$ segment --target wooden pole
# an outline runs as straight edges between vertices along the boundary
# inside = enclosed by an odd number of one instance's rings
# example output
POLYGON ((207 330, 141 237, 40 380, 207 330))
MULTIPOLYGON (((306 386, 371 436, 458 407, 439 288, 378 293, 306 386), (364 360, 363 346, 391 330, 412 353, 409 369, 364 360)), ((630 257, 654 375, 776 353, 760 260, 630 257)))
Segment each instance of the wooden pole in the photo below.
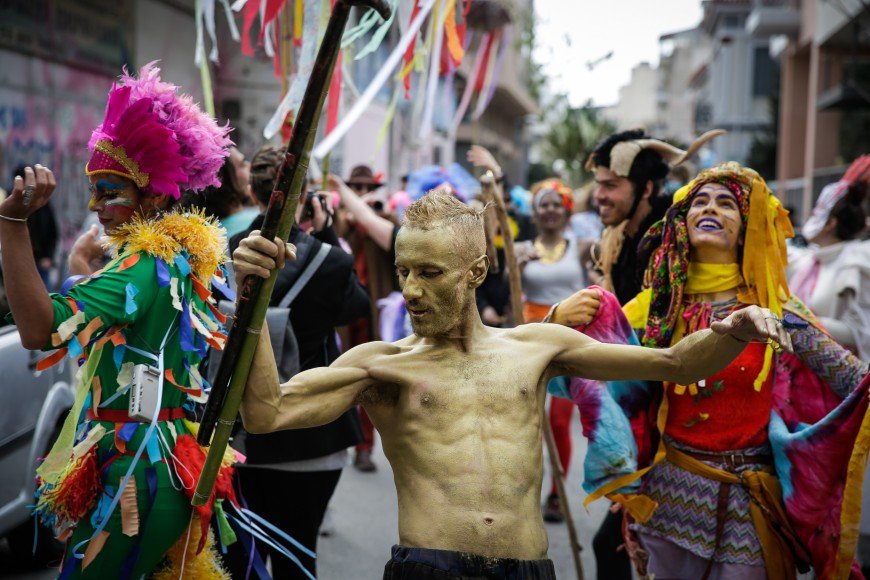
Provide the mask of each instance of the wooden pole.
POLYGON ((584 574, 581 559, 582 546, 581 546, 572 515, 565 486, 566 475, 562 469, 549 417, 545 417, 542 422, 544 426, 543 430, 551 465, 554 475, 557 491, 568 529, 569 538, 576 575, 578 580, 584 580, 584 574))
MULTIPOLYGON (((505 258, 505 264, 508 271, 512 309, 514 313, 514 320, 517 325, 524 324, 521 294, 521 278, 515 255, 514 246, 501 187, 497 184, 491 171, 487 171, 480 180, 485 192, 490 192, 494 202, 504 242, 505 258)), ((574 523, 564 483, 565 474, 562 469, 549 418, 545 413, 542 421, 544 436, 558 495, 568 528, 569 538, 577 579, 583 580, 584 576, 580 554, 582 550, 574 523)))

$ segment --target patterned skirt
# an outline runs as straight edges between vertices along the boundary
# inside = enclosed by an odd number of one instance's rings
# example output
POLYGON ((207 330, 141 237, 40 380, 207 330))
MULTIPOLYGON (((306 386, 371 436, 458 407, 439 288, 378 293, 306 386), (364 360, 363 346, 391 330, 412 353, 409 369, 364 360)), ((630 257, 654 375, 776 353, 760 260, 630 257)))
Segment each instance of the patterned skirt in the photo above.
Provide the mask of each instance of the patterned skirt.
MULTIPOLYGON (((731 485, 724 527, 719 547, 714 552, 717 522, 717 508, 720 483, 682 469, 664 459, 645 476, 641 492, 659 504, 649 522, 633 524, 632 529, 667 540, 702 558, 722 563, 756 566, 764 566, 760 543, 750 515, 750 500, 748 492, 741 485, 731 485)), ((734 469, 722 464, 705 461, 708 465, 737 473, 748 470, 759 470, 763 465, 750 464, 734 469)), ((736 451, 747 455, 770 454, 770 447, 764 446, 736 451)), ((674 442, 667 442, 680 450, 703 452, 674 442)))

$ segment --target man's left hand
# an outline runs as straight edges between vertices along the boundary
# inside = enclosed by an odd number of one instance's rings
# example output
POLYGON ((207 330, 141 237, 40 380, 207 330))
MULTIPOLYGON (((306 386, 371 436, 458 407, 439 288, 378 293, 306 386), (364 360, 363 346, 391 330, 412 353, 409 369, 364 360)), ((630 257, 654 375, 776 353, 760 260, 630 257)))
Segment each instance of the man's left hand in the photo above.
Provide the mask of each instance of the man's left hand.
POLYGON ((764 342, 770 341, 788 352, 793 352, 791 339, 780 318, 768 309, 753 305, 734 312, 722 321, 713 322, 710 328, 718 334, 729 335, 738 340, 745 342, 759 341, 764 342))

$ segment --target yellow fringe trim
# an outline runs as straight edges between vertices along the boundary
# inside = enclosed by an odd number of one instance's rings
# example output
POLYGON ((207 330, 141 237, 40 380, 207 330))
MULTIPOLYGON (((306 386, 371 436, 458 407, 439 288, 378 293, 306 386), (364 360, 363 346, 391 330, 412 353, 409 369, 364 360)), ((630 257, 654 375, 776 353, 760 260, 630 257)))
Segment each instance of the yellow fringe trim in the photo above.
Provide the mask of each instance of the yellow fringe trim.
POLYGON ((196 551, 201 537, 199 518, 194 515, 191 519, 189 526, 176 543, 167 553, 165 566, 150 576, 151 580, 177 580, 178 578, 226 580, 231 580, 230 575, 222 568, 218 554, 214 546, 213 532, 209 529, 204 549, 198 555, 196 551))
POLYGON ((137 215, 132 221, 122 226, 109 236, 110 246, 114 254, 144 252, 170 263, 182 250, 186 250, 190 257, 190 263, 193 274, 203 282, 209 282, 217 267, 228 259, 226 253, 227 243, 225 233, 216 220, 207 216, 200 210, 171 211, 157 219, 147 219, 137 215))

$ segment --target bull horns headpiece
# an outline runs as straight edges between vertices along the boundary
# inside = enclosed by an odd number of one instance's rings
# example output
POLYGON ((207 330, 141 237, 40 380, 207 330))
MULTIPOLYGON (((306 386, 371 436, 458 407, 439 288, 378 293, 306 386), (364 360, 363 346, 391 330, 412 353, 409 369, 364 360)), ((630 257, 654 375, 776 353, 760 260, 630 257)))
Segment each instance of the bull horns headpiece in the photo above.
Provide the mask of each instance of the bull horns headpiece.
MULTIPOLYGON (((685 151, 658 139, 646 138, 622 141, 613 146, 610 153, 610 170, 617 175, 623 177, 628 177, 632 165, 637 155, 646 148, 658 152, 671 167, 679 165, 691 158, 703 145, 715 138, 727 132, 721 129, 716 129, 707 132, 698 137, 685 151)), ((594 158, 591 154, 586 163, 586 170, 594 170, 594 158)))

